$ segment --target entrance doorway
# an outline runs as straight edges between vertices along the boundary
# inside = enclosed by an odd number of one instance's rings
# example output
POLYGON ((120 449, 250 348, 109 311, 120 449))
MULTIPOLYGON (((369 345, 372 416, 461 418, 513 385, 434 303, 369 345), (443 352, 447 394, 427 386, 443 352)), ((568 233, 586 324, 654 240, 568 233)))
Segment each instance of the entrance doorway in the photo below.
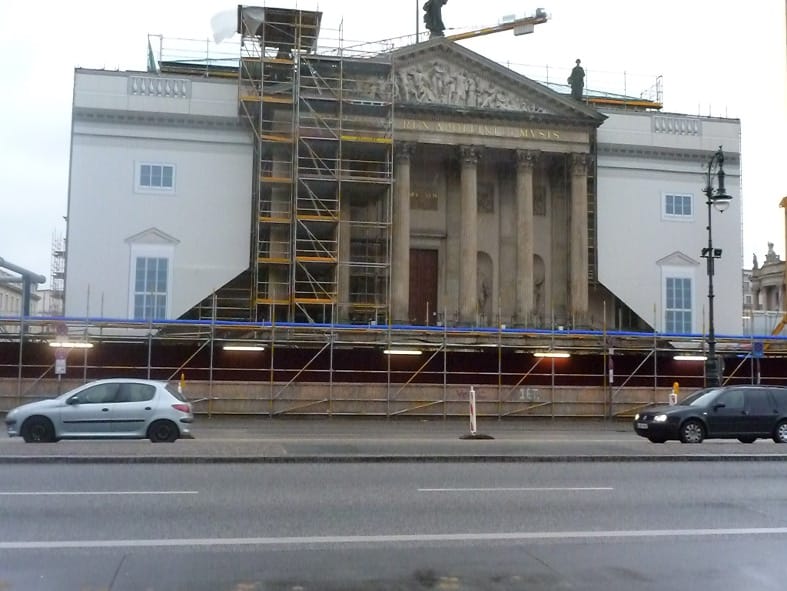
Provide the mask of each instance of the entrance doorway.
POLYGON ((435 325, 438 311, 437 295, 438 291, 438 250, 410 249, 409 297, 409 312, 411 324, 420 325, 435 325))

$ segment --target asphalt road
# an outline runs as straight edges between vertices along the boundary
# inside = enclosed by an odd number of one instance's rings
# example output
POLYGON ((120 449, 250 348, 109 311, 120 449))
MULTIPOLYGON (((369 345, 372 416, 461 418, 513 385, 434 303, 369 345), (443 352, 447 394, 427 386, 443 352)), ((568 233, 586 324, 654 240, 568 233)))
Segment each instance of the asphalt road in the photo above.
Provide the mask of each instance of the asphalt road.
POLYGON ((282 590, 505 589, 629 589, 660 590, 688 585, 714 589, 781 589, 787 572, 787 505, 782 462, 676 463, 505 463, 145 465, 6 465, 0 476, 0 589, 34 591, 282 590))
POLYGON ((660 445, 653 444, 633 432, 630 422, 550 420, 479 420, 478 432, 494 439, 468 441, 462 437, 468 434, 468 422, 459 420, 373 419, 346 418, 316 419, 216 418, 198 417, 194 426, 195 438, 164 445, 142 441, 63 441, 51 444, 26 444, 19 438, 0 437, 0 464, 39 462, 61 463, 68 462, 109 463, 154 462, 267 462, 332 461, 336 462, 379 461, 446 461, 502 459, 513 461, 543 460, 586 461, 653 461, 661 458, 726 461, 787 461, 787 445, 778 445, 766 438, 744 445, 736 440, 709 440, 700 445, 685 445, 675 441, 660 445))

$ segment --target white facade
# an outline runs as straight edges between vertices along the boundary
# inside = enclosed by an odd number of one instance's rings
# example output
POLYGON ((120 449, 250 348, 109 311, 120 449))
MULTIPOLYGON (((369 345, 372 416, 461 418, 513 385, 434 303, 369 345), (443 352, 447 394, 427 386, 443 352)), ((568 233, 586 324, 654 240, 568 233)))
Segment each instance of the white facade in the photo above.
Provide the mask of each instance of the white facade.
MULTIPOLYGON (((742 334, 742 233, 741 222, 742 200, 740 176, 740 121, 654 112, 611 111, 604 111, 608 118, 598 131, 598 261, 600 282, 659 332, 671 332, 674 327, 668 320, 671 308, 674 321, 676 306, 689 312, 681 315, 694 333, 707 332, 708 286, 706 260, 700 256, 708 241, 708 211, 704 189, 707 184, 708 165, 715 151, 722 145, 725 156, 726 190, 734 198, 725 212, 712 211, 713 247, 723 249, 722 258, 715 261, 714 290, 714 325, 717 334, 742 334), (668 292, 668 288, 680 288, 676 296, 688 295, 689 308, 675 301, 676 291, 668 292)), ((718 186, 714 169, 713 186, 718 186)))
MULTIPOLYGON (((150 75, 145 73, 76 70, 75 79, 66 269, 66 316, 117 318, 177 318, 250 266, 253 149, 251 134, 238 117, 237 81, 150 75)), ((740 122, 736 120, 608 109, 597 139, 597 244, 599 281, 635 313, 662 333, 679 321, 680 332, 702 333, 707 328, 707 277, 705 260, 699 255, 707 243, 707 210, 704 193, 708 161, 721 144, 724 149, 728 191, 734 198, 726 213, 713 212, 714 247, 723 249, 723 257, 715 262, 715 325, 717 334, 742 334, 740 122), (686 296, 676 310, 674 294, 686 296)))
POLYGON ((76 70, 75 78, 68 219, 65 316, 120 318, 136 318, 145 306, 157 318, 176 318, 249 266, 252 163, 251 135, 237 118, 237 85, 219 80, 167 78, 140 73, 76 70), (150 297, 151 285, 161 283, 160 297, 150 297))

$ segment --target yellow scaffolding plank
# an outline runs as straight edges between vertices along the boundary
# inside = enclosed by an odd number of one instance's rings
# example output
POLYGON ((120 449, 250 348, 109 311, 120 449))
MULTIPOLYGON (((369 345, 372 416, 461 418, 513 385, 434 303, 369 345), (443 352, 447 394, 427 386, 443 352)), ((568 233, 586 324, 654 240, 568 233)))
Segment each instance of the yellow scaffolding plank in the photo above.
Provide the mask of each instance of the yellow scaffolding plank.
POLYGON ((338 215, 309 215, 297 214, 298 221, 307 221, 330 222, 335 222, 339 220, 338 215))
POLYGON ((335 303, 335 299, 331 298, 308 298, 296 297, 294 299, 295 303, 302 304, 331 304, 335 303))
POLYGON ((290 218, 286 217, 262 216, 259 216, 259 221, 262 222, 269 223, 290 224, 290 218))
POLYGON ((336 263, 336 257, 328 256, 296 256, 296 261, 302 263, 336 263))
POLYGON ((248 95, 243 95, 239 97, 239 101, 246 102, 260 102, 280 104, 289 104, 291 105, 293 101, 292 97, 280 96, 268 95, 270 96, 248 95))
POLYGON ((265 264, 289 264, 289 259, 285 257, 258 257, 257 262, 265 264))
POLYGON ((293 100, 292 96, 268 95, 262 97, 263 102, 271 103, 284 104, 292 104, 293 100))
POLYGON ((289 299, 264 298, 257 298, 255 302, 259 305, 289 305, 290 303, 289 299))
POLYGON ((271 183, 290 184, 294 181, 289 177, 281 177, 269 176, 261 175, 260 178, 261 182, 267 183, 271 183))
POLYGON ((260 134, 260 138, 266 141, 282 143, 292 143, 294 139, 290 136, 279 135, 273 134, 260 134))
POLYGON ((340 138, 344 141, 366 143, 393 144, 392 138, 384 137, 367 136, 363 136, 341 135, 340 138))

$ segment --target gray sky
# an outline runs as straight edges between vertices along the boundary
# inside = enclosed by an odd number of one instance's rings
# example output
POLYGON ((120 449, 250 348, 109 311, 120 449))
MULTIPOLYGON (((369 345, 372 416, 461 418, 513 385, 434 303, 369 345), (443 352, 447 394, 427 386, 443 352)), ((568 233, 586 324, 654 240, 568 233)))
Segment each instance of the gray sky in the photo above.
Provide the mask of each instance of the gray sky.
MULTIPOLYGON (((547 0, 529 5, 516 0, 449 0, 442 13, 447 28, 494 25, 506 14, 532 14, 541 5, 551 16, 550 22, 536 27, 535 34, 519 37, 504 32, 462 43, 493 59, 547 72, 556 80, 564 80, 575 59, 580 57, 587 72, 587 87, 638 94, 663 76, 664 111, 740 118, 742 122, 744 266, 749 266, 754 251, 761 261, 769 240, 784 259, 784 214, 777 204, 787 192, 783 147, 787 134, 785 0, 759 0, 752 4, 727 0, 662 0, 655 4, 615 0, 547 0)), ((235 9, 236 4, 214 0, 170 1, 139 0, 128 5, 88 0, 26 2, 5 0, 0 5, 0 62, 4 82, 0 97, 0 188, 0 257, 49 277, 53 234, 65 235, 73 74, 74 67, 145 70, 147 34, 162 34, 167 38, 207 39, 212 35, 210 19, 219 12, 235 9)), ((352 40, 371 41, 413 34, 423 0, 277 0, 267 5, 323 10, 325 27, 342 27, 345 44, 352 40)), ((698 169, 697 194, 703 189, 702 173, 698 169)))

